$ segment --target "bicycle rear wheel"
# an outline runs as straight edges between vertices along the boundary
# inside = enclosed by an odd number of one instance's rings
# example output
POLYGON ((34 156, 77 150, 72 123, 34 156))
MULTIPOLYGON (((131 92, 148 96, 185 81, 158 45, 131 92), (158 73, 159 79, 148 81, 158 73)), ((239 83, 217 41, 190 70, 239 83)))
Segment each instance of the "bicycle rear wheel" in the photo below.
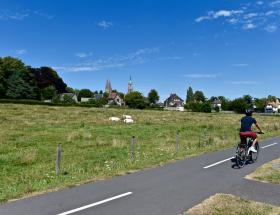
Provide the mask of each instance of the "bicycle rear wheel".
POLYGON ((246 160, 246 153, 245 149, 241 149, 240 147, 237 148, 236 159, 236 163, 237 167, 242 168, 245 166, 246 160))

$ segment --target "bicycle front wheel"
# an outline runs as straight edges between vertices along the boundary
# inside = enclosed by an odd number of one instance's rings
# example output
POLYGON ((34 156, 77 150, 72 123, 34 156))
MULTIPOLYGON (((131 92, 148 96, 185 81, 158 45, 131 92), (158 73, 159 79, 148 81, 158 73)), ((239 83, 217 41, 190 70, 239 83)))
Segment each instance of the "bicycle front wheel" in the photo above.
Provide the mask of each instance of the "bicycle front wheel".
POLYGON ((257 162, 259 150, 259 145, 260 144, 256 143, 255 147, 257 151, 258 152, 250 152, 251 154, 251 160, 253 163, 257 162))

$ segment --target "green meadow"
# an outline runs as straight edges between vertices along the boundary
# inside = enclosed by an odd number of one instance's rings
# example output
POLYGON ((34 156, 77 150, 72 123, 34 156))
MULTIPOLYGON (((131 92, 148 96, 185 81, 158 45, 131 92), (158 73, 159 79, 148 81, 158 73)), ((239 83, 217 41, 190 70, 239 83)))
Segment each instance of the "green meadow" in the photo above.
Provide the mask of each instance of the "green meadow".
MULTIPOLYGON (((149 110, 114 109, 103 109, 72 107, 58 107, 34 105, 6 104, 0 104, 0 202, 5 202, 9 200, 47 191, 59 189, 127 173, 133 171, 157 166, 162 164, 212 151, 220 150, 235 146, 238 142, 238 133, 239 121, 242 115, 217 113, 206 114, 202 113, 157 111, 149 110), (127 125, 122 122, 113 123, 108 120, 113 116, 120 117, 124 114, 131 115, 136 123, 127 125), (62 152, 61 175, 57 176, 55 170, 57 144, 62 144, 62 152), (132 163, 130 153, 132 136, 136 136, 135 158, 132 163), (177 139, 179 143, 179 149, 177 152, 177 139), (179 138, 175 137, 178 131, 179 138)), ((276 116, 265 116, 255 115, 266 134, 260 138, 264 139, 280 135, 280 118, 276 116)))

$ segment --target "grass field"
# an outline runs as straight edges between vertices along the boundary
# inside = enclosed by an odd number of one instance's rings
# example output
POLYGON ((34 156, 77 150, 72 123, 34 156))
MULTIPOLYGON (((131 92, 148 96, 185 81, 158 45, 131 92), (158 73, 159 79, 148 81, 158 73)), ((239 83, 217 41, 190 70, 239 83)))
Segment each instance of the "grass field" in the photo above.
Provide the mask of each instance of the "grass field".
MULTIPOLYGON (((191 113, 113 109, 102 109, 71 107, 57 107, 11 104, 0 104, 0 202, 4 202, 10 199, 19 198, 26 195, 47 190, 52 190, 122 174, 132 170, 137 170, 196 155, 211 151, 219 150, 236 145, 238 141, 238 128, 241 115, 231 114, 215 114, 191 113), (136 122, 132 125, 126 125, 122 123, 112 123, 107 119, 112 116, 120 116, 124 114, 132 115, 136 122), (62 170, 64 174, 57 177, 55 173, 56 147, 60 142, 62 146, 62 170), (130 162, 130 145, 132 136, 136 136, 135 161, 130 162), (176 154, 176 134, 178 130, 180 135, 180 151, 176 154)), ((280 135, 279 117, 267 116, 255 116, 267 133, 261 138, 266 138, 280 135)))
POLYGON ((198 205, 194 207, 187 212, 182 215, 280 215, 280 207, 278 207, 262 203, 245 200, 235 196, 226 194, 216 194, 198 205))
POLYGON ((257 169, 256 171, 246 177, 246 178, 260 181, 265 182, 280 184, 280 158, 279 158, 275 160, 266 164, 265 164, 257 169))

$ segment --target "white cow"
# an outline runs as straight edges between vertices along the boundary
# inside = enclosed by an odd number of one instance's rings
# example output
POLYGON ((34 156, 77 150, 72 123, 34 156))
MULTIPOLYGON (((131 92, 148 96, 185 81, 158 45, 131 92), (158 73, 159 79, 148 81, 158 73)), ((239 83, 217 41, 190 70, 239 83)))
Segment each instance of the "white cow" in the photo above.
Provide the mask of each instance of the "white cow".
POLYGON ((134 120, 132 119, 124 119, 124 123, 129 124, 134 123, 134 120))
POLYGON ((115 122, 119 122, 120 120, 120 118, 116 117, 111 117, 110 116, 109 121, 115 122))
POLYGON ((123 115, 122 118, 125 119, 131 119, 133 118, 129 115, 123 115))

